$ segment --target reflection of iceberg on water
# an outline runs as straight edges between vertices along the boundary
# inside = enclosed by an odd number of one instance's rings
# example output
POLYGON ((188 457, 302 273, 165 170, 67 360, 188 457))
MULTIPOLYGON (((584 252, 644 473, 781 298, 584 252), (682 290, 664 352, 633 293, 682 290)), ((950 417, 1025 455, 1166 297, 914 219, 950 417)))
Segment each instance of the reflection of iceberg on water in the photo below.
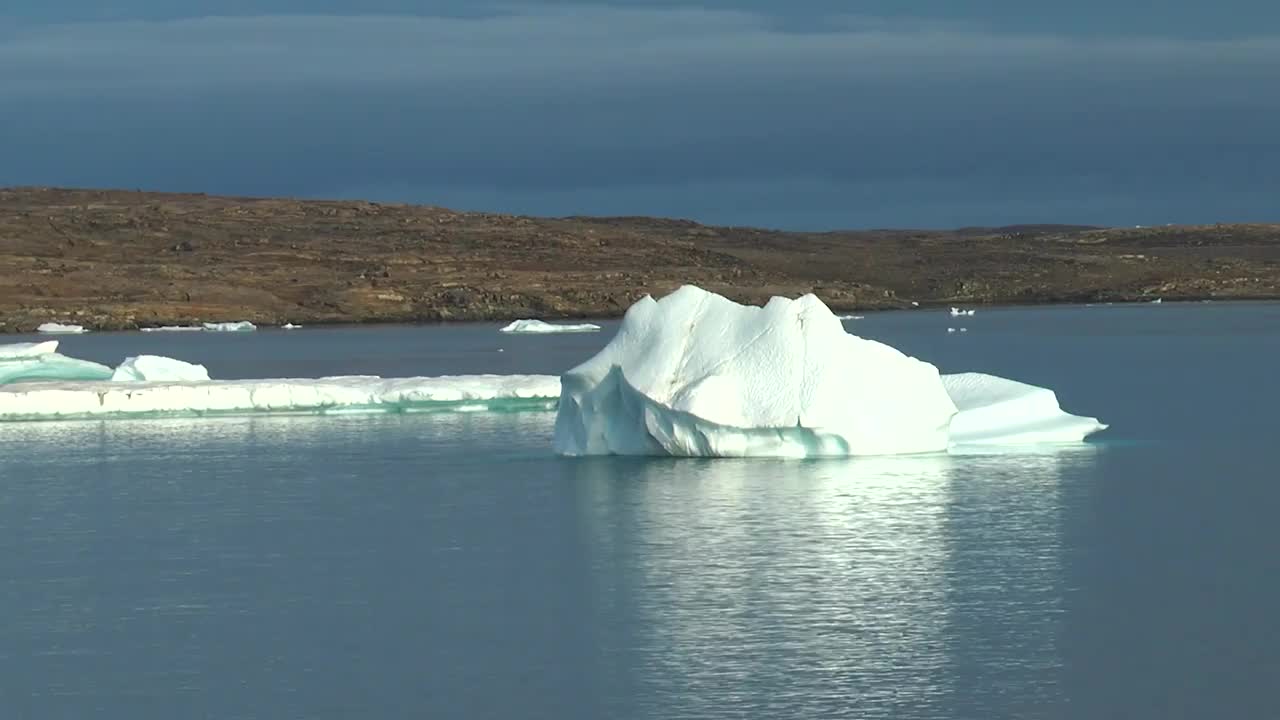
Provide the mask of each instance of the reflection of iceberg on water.
POLYGON ((985 375, 940 376, 934 365, 909 357, 890 346, 848 334, 830 310, 813 294, 794 300, 776 297, 763 307, 745 306, 688 285, 658 301, 646 296, 629 309, 617 334, 599 354, 564 374, 555 437, 555 451, 567 455, 783 456, 790 457, 870 455, 945 451, 955 443, 1077 442, 1106 426, 1094 420, 1063 414, 1052 391, 985 375))
POLYGON ((1021 454, 959 459, 943 454, 882 456, 835 460, 674 460, 663 458, 586 458, 564 465, 563 475, 578 492, 576 505, 598 583, 593 589, 606 642, 632 655, 639 683, 668 683, 688 716, 776 717, 776 687, 788 688, 787 717, 839 717, 848 707, 850 687, 880 688, 885 695, 860 698, 866 716, 898 717, 905 697, 920 703, 911 717, 951 717, 956 713, 954 677, 961 676, 1029 701, 1054 702, 1056 689, 1041 682, 1040 669, 1059 661, 1062 624, 1062 486, 1064 478, 1089 471, 1098 449, 1081 444, 1021 454), (1018 668, 981 655, 994 644, 1018 648, 1018 668), (618 630, 617 607, 639 619, 618 630), (788 662, 776 662, 779 646, 788 647, 788 662))

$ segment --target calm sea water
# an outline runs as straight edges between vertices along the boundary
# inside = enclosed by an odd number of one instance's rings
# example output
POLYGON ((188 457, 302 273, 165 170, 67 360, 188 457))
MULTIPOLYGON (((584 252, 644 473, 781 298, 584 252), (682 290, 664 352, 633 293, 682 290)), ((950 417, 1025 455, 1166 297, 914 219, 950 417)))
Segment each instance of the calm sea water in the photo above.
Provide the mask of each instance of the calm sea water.
MULTIPOLYGON (((1280 716, 1280 544, 1276 358, 1280 356, 1280 304, 1157 305, 984 311, 970 319, 923 312, 872 315, 846 326, 954 370, 984 370, 1056 388, 1066 407, 1115 424, 1101 442, 1080 448, 1021 455, 808 461, 566 460, 550 455, 551 414, 237 418, 0 425, 0 715, 7 718, 818 718, 1263 718, 1280 716)), ((510 338, 481 326, 329 329, 233 335, 98 334, 63 339, 66 353, 115 364, 127 354, 154 352, 206 363, 215 376, 558 372, 591 354, 609 334, 510 338)))

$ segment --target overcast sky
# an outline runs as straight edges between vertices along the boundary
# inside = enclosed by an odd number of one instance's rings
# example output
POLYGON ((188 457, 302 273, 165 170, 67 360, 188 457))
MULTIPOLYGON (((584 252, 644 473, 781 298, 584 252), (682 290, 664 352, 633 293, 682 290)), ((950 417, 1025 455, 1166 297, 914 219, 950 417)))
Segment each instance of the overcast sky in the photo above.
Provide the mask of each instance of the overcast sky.
POLYGON ((413 2, 409 0, 7 0, 0 9, 0 185, 59 185, 388 200, 532 214, 648 214, 793 228, 985 225, 1028 222, 1123 224, 1280 220, 1280 2, 1169 0, 1145 9, 1115 0, 1042 3, 1025 0, 875 0, 728 0, 573 3, 547 0, 413 2))

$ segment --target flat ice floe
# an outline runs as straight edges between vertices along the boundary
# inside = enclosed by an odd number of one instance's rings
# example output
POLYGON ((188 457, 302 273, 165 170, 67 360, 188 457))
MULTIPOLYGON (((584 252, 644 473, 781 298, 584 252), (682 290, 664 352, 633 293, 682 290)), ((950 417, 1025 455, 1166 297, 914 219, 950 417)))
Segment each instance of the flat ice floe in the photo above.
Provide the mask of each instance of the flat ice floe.
POLYGON ((207 329, 202 326, 161 326, 159 327, 148 327, 140 328, 141 332, 202 332, 207 329))
POLYGON ((252 323, 247 321, 239 321, 237 322, 207 322, 202 324, 203 329, 207 331, 220 332, 245 332, 254 331, 258 328, 252 323))
POLYGON ((315 414, 346 412, 405 412, 554 409, 559 389, 559 378, 545 375, 475 375, 407 378, 383 378, 375 376, 343 376, 312 379, 217 380, 182 382, 41 382, 0 386, 0 421, 45 420, 89 418, 276 413, 315 414))
POLYGON ((81 334, 87 332, 85 328, 79 325, 71 324, 65 324, 53 322, 40 324, 37 328, 37 332, 45 334, 81 334))
POLYGON ((1092 418, 1080 418, 1063 413, 1052 391, 987 375, 940 376, 935 366, 907 356, 889 346, 848 334, 822 302, 810 294, 795 300, 774 297, 764 308, 743 306, 689 285, 659 300, 646 297, 630 308, 616 336, 599 354, 563 375, 554 442, 556 452, 566 455, 784 456, 791 457, 865 455, 940 452, 965 444, 1011 444, 1075 442, 1105 427, 1092 418))
POLYGON ((554 324, 535 319, 521 319, 516 320, 500 329, 500 332, 509 333, 536 334, 565 333, 594 332, 601 330, 601 326, 589 323, 569 324, 554 324))

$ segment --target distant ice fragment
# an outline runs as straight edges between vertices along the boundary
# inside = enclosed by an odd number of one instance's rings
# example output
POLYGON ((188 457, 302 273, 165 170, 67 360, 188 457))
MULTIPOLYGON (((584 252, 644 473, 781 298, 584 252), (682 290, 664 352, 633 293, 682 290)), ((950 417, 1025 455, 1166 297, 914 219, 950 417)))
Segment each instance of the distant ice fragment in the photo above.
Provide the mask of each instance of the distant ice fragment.
POLYGON ((237 322, 209 322, 203 323, 203 327, 206 331, 225 332, 241 332, 254 331, 258 328, 252 323, 247 321, 239 321, 237 322))
POLYGON ((518 319, 499 330, 505 333, 517 333, 538 334, 561 333, 594 332, 601 330, 599 325, 587 323, 573 324, 553 324, 535 319, 518 319))
POLYGON ((87 332, 85 328, 79 325, 69 324, 63 324, 54 322, 42 323, 37 329, 37 332, 48 334, 79 334, 87 332))
POLYGON ((973 316, 976 314, 976 310, 972 309, 963 309, 955 307, 950 307, 950 315, 954 317, 967 316, 973 316))
POLYGON ((159 327, 151 327, 139 328, 143 332, 201 332, 206 329, 202 326, 161 326, 159 327))
POLYGON ((301 325, 291 323, 287 323, 279 327, 285 330, 299 329, 303 327, 301 325))
POLYGON ((855 320, 860 320, 865 318, 861 315, 845 314, 843 315, 837 315, 837 319, 842 321, 855 320))
POLYGON ((765 307, 744 306, 696 287, 686 286, 659 300, 647 296, 630 307, 617 334, 600 353, 564 374, 553 448, 563 455, 787 456, 792 457, 862 455, 943 451, 948 445, 947 425, 956 411, 933 365, 910 357, 889 346, 847 333, 829 309, 813 294, 792 300, 775 296, 765 307))
POLYGON ((166 381, 191 382, 196 381, 208 381, 210 377, 205 366, 161 356, 149 355, 141 355, 128 358, 116 368, 111 377, 112 382, 143 382, 166 381))

